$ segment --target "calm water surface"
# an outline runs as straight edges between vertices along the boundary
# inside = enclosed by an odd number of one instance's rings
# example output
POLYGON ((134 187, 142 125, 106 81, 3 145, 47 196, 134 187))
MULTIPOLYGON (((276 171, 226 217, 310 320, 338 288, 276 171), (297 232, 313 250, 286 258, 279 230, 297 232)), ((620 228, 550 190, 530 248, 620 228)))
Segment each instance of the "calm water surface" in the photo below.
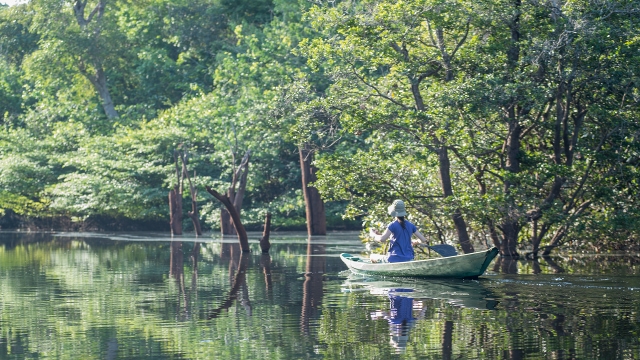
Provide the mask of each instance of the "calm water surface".
POLYGON ((355 233, 339 233, 309 240, 303 235, 272 234, 271 254, 263 256, 254 240, 251 254, 241 255, 235 239, 182 237, 172 240, 164 234, 122 234, 16 233, 0 232, 0 359, 399 359, 640 359, 640 256, 565 255, 534 261, 506 262, 498 257, 479 281, 365 278, 351 275, 337 256, 343 252, 359 253, 363 248, 355 233))

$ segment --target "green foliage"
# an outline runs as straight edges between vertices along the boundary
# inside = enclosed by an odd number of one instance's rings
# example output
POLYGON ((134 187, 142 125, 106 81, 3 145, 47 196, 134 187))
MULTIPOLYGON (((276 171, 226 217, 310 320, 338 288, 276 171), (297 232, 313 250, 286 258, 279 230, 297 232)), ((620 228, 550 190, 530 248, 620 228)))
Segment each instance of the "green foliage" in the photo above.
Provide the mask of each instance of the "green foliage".
POLYGON ((0 124, 3 125, 8 123, 20 113, 21 105, 20 89, 21 85, 20 73, 1 58, 0 59, 0 109, 2 109, 2 113, 0 113, 0 124))
MULTIPOLYGON (((628 139, 638 139, 638 110, 636 78, 638 71, 637 53, 626 46, 637 44, 637 19, 627 16, 631 8, 612 2, 602 5, 565 2, 558 9, 531 3, 411 1, 385 2, 373 0, 314 6, 306 15, 322 36, 302 42, 301 50, 312 68, 330 72, 333 82, 327 91, 324 108, 332 108, 344 138, 356 137, 351 146, 347 144, 321 159, 318 185, 327 197, 350 201, 347 216, 365 215, 365 226, 378 226, 386 222, 385 205, 397 197, 405 200, 423 230, 445 240, 452 229, 451 214, 459 208, 471 229, 487 232, 490 224, 511 225, 523 230, 521 240, 529 242, 532 210, 542 214, 536 221, 546 228, 547 240, 557 235, 575 239, 586 234, 581 218, 596 219, 595 213, 625 214, 613 204, 634 208, 637 204, 637 187, 629 175, 638 173, 637 153, 628 139), (443 198, 438 166, 448 165, 454 194, 443 198), (515 128, 519 133, 517 141, 508 140, 515 128), (449 157, 442 163, 443 147, 449 157)), ((630 232, 606 235, 622 239, 639 230, 636 222, 627 222, 630 232)), ((306 133, 324 130, 307 122, 306 133)))
MULTIPOLYGON (((243 211, 248 226, 258 228, 266 211, 274 213, 274 225, 295 228, 305 222, 300 187, 298 145, 312 149, 318 171, 317 186, 327 201, 327 217, 334 226, 381 226, 388 222, 386 204, 399 197, 407 201, 412 218, 428 236, 440 241, 453 240, 452 214, 459 211, 474 234, 482 239, 489 230, 514 225, 524 247, 532 236, 534 216, 547 241, 557 234, 568 240, 587 237, 632 238, 638 234, 637 212, 639 155, 638 19, 630 15, 637 2, 560 2, 555 8, 543 3, 436 0, 308 2, 301 0, 248 1, 180 0, 109 1, 102 16, 80 25, 69 2, 33 0, 26 4, 0 9, 0 175, 1 207, 36 216, 65 215, 82 218, 93 215, 162 221, 168 215, 166 191, 176 185, 174 150, 186 150, 193 179, 201 190, 206 184, 224 192, 240 157, 249 148, 253 153, 243 211), (117 117, 107 116, 103 96, 93 77, 102 68, 117 117), (447 193, 440 179, 444 173, 451 177, 451 192, 447 193), (508 140, 518 130, 517 141, 508 140)), ((216 226, 219 206, 202 190, 198 197, 207 226, 216 226)), ((86 19, 98 2, 87 2, 86 19)), ((185 200, 192 195, 185 186, 185 200)))

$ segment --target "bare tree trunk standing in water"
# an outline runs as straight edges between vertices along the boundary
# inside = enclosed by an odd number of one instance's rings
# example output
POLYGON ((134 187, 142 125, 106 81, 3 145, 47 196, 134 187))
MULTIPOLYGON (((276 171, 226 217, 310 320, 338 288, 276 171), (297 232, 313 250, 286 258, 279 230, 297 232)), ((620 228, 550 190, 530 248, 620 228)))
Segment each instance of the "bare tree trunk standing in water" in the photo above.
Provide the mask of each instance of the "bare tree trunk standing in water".
POLYGON ((308 143, 299 148, 301 172, 302 176, 302 186, 305 202, 306 218, 308 235, 326 235, 326 218, 324 204, 317 189, 308 185, 317 180, 316 174, 317 170, 312 164, 313 154, 308 143))
POLYGON ((177 184, 169 193, 170 222, 170 226, 172 235, 182 235, 182 194, 177 184))
POLYGON ((220 194, 215 190, 208 186, 205 187, 207 191, 222 203, 226 211, 229 215, 231 219, 231 223, 238 237, 242 252, 247 253, 251 251, 248 242, 248 237, 240 218, 240 209, 244 194, 248 170, 248 164, 251 151, 247 150, 239 166, 234 172, 232 182, 226 194, 220 194), (236 194, 235 189, 238 179, 240 179, 239 189, 236 194))
MULTIPOLYGON (((240 216, 247 180, 250 155, 250 149, 245 154, 240 164, 234 172, 231 184, 226 195, 233 204, 240 216), (236 193, 236 184, 238 184, 238 189, 236 193)), ((223 206, 221 210, 221 215, 220 219, 221 223, 221 229, 222 235, 236 235, 237 233, 235 228, 233 225, 231 216, 228 210, 223 206)), ((235 167, 235 156, 232 151, 232 161, 235 167)))
POLYGON ((183 191, 185 177, 189 183, 191 199, 192 209, 188 214, 192 221, 194 226, 194 230, 197 236, 202 235, 202 230, 199 218, 199 213, 197 205, 197 189, 191 180, 187 167, 188 155, 186 150, 174 150, 175 172, 176 170, 177 183, 169 193, 170 225, 172 235, 182 235, 182 221, 183 217, 182 213, 183 191), (180 167, 179 160, 182 163, 180 167))
POLYGON ((264 254, 268 253, 271 245, 269 240, 270 234, 271 213, 267 212, 265 219, 264 227, 262 236, 260 239, 259 243, 263 254, 264 254))
MULTIPOLYGON (((183 178, 186 177, 189 183, 190 193, 191 197, 192 209, 188 214, 192 221, 194 226, 194 230, 197 236, 202 236, 202 230, 201 225, 199 219, 199 212, 197 206, 197 189, 192 182, 187 167, 187 154, 184 150, 181 155, 182 163, 182 174, 183 178)), ((196 173, 194 172, 194 178, 196 173)))
POLYGON ((174 152, 175 169, 177 178, 177 183, 174 187, 169 193, 170 222, 170 226, 172 235, 182 235, 182 205, 183 183, 183 178, 181 175, 181 171, 178 164, 178 152, 176 149, 174 152))
POLYGON ((223 204, 229 212, 238 237, 242 252, 250 252, 250 248, 248 242, 248 237, 245 229, 241 222, 239 214, 230 200, 226 194, 224 195, 219 193, 213 189, 206 185, 206 190, 223 204))

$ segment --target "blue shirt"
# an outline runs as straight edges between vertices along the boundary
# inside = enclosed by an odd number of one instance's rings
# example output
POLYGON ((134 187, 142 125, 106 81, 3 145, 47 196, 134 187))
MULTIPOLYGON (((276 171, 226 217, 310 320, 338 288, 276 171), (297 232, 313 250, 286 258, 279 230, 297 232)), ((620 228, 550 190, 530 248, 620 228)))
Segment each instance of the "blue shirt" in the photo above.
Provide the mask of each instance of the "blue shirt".
POLYGON ((391 302, 390 317, 388 321, 393 324, 407 324, 415 320, 413 316, 413 298, 406 297, 397 295, 389 295, 389 297, 391 302))
POLYGON ((417 231, 417 227, 407 220, 404 220, 404 229, 400 223, 397 219, 387 226, 387 227, 391 232, 388 262, 400 262, 413 260, 414 256, 414 252, 411 240, 413 233, 417 231))

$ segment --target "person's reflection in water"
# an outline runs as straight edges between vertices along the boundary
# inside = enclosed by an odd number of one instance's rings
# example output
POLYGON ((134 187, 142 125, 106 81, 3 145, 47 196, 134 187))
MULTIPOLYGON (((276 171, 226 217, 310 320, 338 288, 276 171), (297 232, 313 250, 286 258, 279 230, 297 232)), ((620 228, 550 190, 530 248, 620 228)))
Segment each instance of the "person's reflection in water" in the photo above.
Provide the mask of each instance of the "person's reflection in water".
POLYGON ((410 329, 415 325, 415 321, 424 316, 424 310, 421 301, 414 301, 414 299, 403 295, 414 290, 398 288, 400 289, 390 289, 388 294, 390 301, 390 312, 380 311, 371 314, 371 318, 374 320, 382 318, 386 319, 389 323, 390 331, 390 344, 396 348, 396 353, 401 353, 406 350, 410 329), (418 317, 413 316, 414 309, 419 311, 418 317))

